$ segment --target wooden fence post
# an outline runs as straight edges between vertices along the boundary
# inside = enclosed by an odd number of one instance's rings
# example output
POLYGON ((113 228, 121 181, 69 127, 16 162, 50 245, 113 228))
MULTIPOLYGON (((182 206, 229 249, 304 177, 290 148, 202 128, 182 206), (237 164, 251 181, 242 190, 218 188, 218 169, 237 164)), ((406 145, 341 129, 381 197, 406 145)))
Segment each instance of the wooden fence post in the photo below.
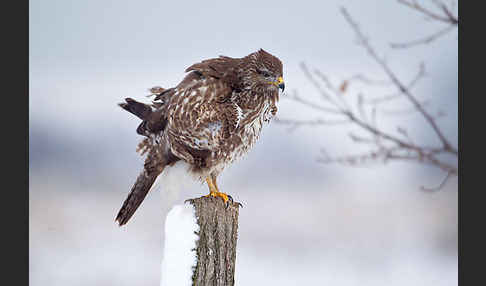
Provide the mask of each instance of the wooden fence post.
MULTIPOLYGON (((199 231, 195 232, 197 238, 195 242, 195 248, 189 251, 195 251, 195 255, 197 262, 193 268, 192 277, 192 286, 230 286, 234 285, 236 255, 237 236, 238 226, 239 203, 230 203, 228 209, 221 198, 209 197, 201 197, 185 201, 193 206, 199 231)), ((166 231, 166 239, 168 239, 167 235, 172 235, 166 231)), ((164 263, 171 263, 169 261, 164 263)))
POLYGON ((198 235, 199 239, 196 243, 197 264, 193 274, 193 286, 229 286, 234 285, 234 283, 238 222, 239 204, 233 202, 227 209, 221 198, 207 197, 196 198, 188 201, 195 207, 197 222, 200 228, 198 235))

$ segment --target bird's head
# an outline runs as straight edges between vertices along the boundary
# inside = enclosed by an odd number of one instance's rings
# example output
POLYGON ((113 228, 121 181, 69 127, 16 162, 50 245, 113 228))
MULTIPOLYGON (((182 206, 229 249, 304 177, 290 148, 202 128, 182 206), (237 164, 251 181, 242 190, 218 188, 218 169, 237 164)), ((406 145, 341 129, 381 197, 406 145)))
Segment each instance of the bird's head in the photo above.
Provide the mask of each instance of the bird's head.
POLYGON ((276 57, 267 52, 262 49, 251 54, 244 58, 243 75, 243 81, 248 88, 258 90, 263 92, 268 91, 278 91, 278 89, 284 90, 285 86, 283 76, 282 62, 276 57))

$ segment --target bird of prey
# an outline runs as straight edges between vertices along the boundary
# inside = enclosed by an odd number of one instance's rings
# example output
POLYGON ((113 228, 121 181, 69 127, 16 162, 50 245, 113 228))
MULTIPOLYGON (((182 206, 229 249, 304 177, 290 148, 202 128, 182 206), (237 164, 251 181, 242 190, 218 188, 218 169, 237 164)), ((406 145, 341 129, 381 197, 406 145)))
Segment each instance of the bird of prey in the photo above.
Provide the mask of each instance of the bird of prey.
POLYGON ((262 127, 276 114, 279 97, 279 89, 284 90, 282 63, 278 58, 261 49, 242 58, 233 58, 225 56, 204 60, 189 67, 185 70, 188 74, 177 86, 170 88, 155 87, 150 89, 154 98, 150 105, 127 98, 119 105, 142 120, 136 131, 145 138, 139 143, 137 150, 141 155, 146 155, 144 167, 115 219, 121 226, 127 223, 144 199, 159 175, 178 161, 183 161, 187 166, 187 171, 197 179, 207 182, 210 192, 208 196, 219 197, 228 205, 232 197, 219 191, 216 180, 225 167, 249 151, 259 137, 262 127))

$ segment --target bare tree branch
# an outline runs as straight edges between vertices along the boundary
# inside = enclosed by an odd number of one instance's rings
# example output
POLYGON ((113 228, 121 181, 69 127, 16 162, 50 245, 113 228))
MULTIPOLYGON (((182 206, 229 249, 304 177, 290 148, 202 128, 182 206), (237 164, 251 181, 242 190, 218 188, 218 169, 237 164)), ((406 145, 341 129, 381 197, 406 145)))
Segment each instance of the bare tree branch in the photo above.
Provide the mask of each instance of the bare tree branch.
POLYGON ((455 174, 451 172, 448 172, 442 181, 438 186, 433 188, 429 188, 422 186, 421 185, 421 190, 429 192, 434 192, 439 190, 443 188, 448 180, 455 174))
POLYGON ((437 125, 433 117, 427 112, 416 98, 411 93, 407 88, 398 78, 389 67, 383 59, 379 57, 369 43, 367 38, 364 36, 359 27, 354 21, 344 7, 341 7, 341 12, 347 21, 355 32, 358 37, 360 44, 364 46, 368 53, 383 69, 400 91, 403 94, 408 98, 415 107, 423 116, 432 128, 437 135, 441 141, 445 149, 453 153, 457 154, 457 150, 450 144, 437 125))
POLYGON ((435 4, 439 6, 443 13, 444 14, 439 14, 435 12, 429 10, 424 7, 416 1, 414 0, 411 1, 407 0, 397 0, 399 3, 407 6, 425 15, 434 20, 440 21, 445 23, 457 25, 458 23, 458 18, 454 16, 452 12, 449 10, 445 4, 439 1, 434 1, 435 4))
MULTIPOLYGON (((307 66, 303 63, 302 62, 301 67, 305 75, 313 84, 320 93, 323 99, 327 101, 338 108, 338 109, 340 113, 342 109, 339 104, 336 103, 333 99, 321 86, 317 80, 315 80, 313 76, 307 68, 307 66)), ((327 88, 332 90, 332 87, 330 87, 330 83, 326 77, 320 74, 318 74, 320 77, 321 81, 325 83, 327 88)))
MULTIPOLYGON (((397 109, 390 109, 380 108, 380 112, 385 115, 393 116, 397 116, 410 115, 414 114, 419 111, 416 108, 412 107, 411 108, 397 109)), ((425 106, 429 105, 429 101, 422 101, 420 105, 425 106)))
POLYGON ((433 154, 434 152, 421 153, 421 152, 406 151, 399 147, 390 147, 392 148, 381 147, 381 148, 360 154, 356 154, 334 157, 327 155, 327 153, 322 157, 318 157, 318 162, 325 163, 337 163, 350 166, 359 164, 376 163, 381 162, 386 163, 391 160, 412 161, 422 164, 438 167, 440 169, 451 175, 457 175, 457 168, 445 162, 438 160, 433 154))
POLYGON ((362 74, 357 74, 345 80, 346 81, 349 83, 350 83, 354 81, 359 81, 369 85, 381 85, 385 86, 393 84, 390 81, 386 80, 377 80, 371 79, 366 76, 362 74))
POLYGON ((452 25, 435 33, 424 38, 419 39, 412 41, 404 43, 390 43, 390 47, 397 49, 409 48, 417 45, 421 45, 428 44, 443 36, 452 31, 452 30, 456 27, 452 25))
MULTIPOLYGON (((398 98, 402 97, 403 93, 398 93, 396 94, 388 95, 364 101, 366 102, 364 103, 376 105, 384 102, 388 102, 398 98)), ((425 65, 422 61, 419 66, 419 70, 416 75, 410 82, 407 86, 407 89, 410 90, 426 75, 425 69, 425 65)))
MULTIPOLYGON (((330 156, 323 149, 317 162, 328 163, 337 163, 355 167, 371 163, 386 163, 390 161, 409 161, 436 167, 448 174, 446 178, 439 187, 442 187, 449 176, 457 175, 457 164, 452 164, 444 160, 444 155, 451 155, 457 159, 458 153, 446 137, 435 121, 436 117, 424 109, 428 102, 418 99, 411 89, 425 76, 425 65, 421 62, 417 73, 408 84, 404 84, 386 62, 384 58, 379 56, 345 8, 341 8, 341 12, 348 23, 358 38, 358 44, 362 45, 369 56, 377 63, 387 76, 388 80, 371 80, 366 75, 356 74, 342 81, 337 85, 319 70, 310 71, 305 64, 300 64, 304 74, 320 94, 321 104, 301 98, 295 90, 293 95, 286 98, 330 116, 330 118, 323 117, 312 120, 276 119, 277 123, 288 126, 288 130, 292 131, 300 127, 313 127, 349 124, 359 128, 365 135, 349 133, 349 137, 354 143, 366 145, 369 150, 363 153, 340 156, 330 156), (415 141, 410 135, 404 123, 397 126, 393 133, 378 126, 378 112, 382 115, 410 114, 416 112, 422 117, 440 142, 439 146, 428 146, 415 141), (352 95, 348 94, 350 83, 357 81, 367 85, 394 86, 399 93, 383 96, 370 98, 360 91, 356 96, 355 106, 350 106, 352 95), (405 99, 413 109, 389 110, 381 108, 382 104, 399 98, 405 99)), ((437 0, 432 0, 436 6, 440 8, 440 13, 425 8, 413 0, 398 0, 399 2, 420 12, 437 21, 447 21, 450 27, 457 24, 457 19, 443 3, 437 0)), ((425 44, 429 43, 442 35, 433 35, 433 39, 420 39, 420 44, 425 44)), ((404 47, 419 44, 417 40, 417 43, 402 44, 404 47)))
POLYGON ((436 0, 431 0, 440 11, 432 11, 426 8, 415 0, 396 0, 401 4, 413 9, 425 15, 430 19, 444 23, 449 25, 445 28, 440 30, 426 37, 419 39, 403 43, 392 43, 389 45, 393 48, 398 49, 409 48, 417 45, 421 45, 428 44, 447 34, 451 31, 458 26, 458 18, 451 12, 455 5, 455 1, 451 3, 452 8, 448 8, 442 1, 436 0))

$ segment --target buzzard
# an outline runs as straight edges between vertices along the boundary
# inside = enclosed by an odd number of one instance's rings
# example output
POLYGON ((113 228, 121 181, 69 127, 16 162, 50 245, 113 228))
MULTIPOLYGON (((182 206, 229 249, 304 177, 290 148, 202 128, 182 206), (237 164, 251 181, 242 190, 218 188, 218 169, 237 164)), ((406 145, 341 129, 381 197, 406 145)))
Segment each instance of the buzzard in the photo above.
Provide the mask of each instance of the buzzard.
POLYGON ((246 153, 258 139, 262 128, 276 114, 279 97, 279 89, 285 90, 282 75, 282 63, 278 58, 261 49, 242 58, 233 58, 225 56, 201 61, 187 68, 188 74, 177 86, 165 89, 160 87, 150 89, 154 98, 151 104, 144 104, 129 98, 118 105, 143 120, 135 131, 145 137, 139 144, 137 150, 142 155, 146 155, 144 167, 123 204, 116 218, 120 226, 127 223, 144 199, 157 178, 166 168, 170 168, 176 162, 181 160, 187 164, 187 171, 196 178, 207 183, 210 192, 208 196, 219 197, 228 205, 232 197, 219 191, 216 180, 225 167, 246 153))

